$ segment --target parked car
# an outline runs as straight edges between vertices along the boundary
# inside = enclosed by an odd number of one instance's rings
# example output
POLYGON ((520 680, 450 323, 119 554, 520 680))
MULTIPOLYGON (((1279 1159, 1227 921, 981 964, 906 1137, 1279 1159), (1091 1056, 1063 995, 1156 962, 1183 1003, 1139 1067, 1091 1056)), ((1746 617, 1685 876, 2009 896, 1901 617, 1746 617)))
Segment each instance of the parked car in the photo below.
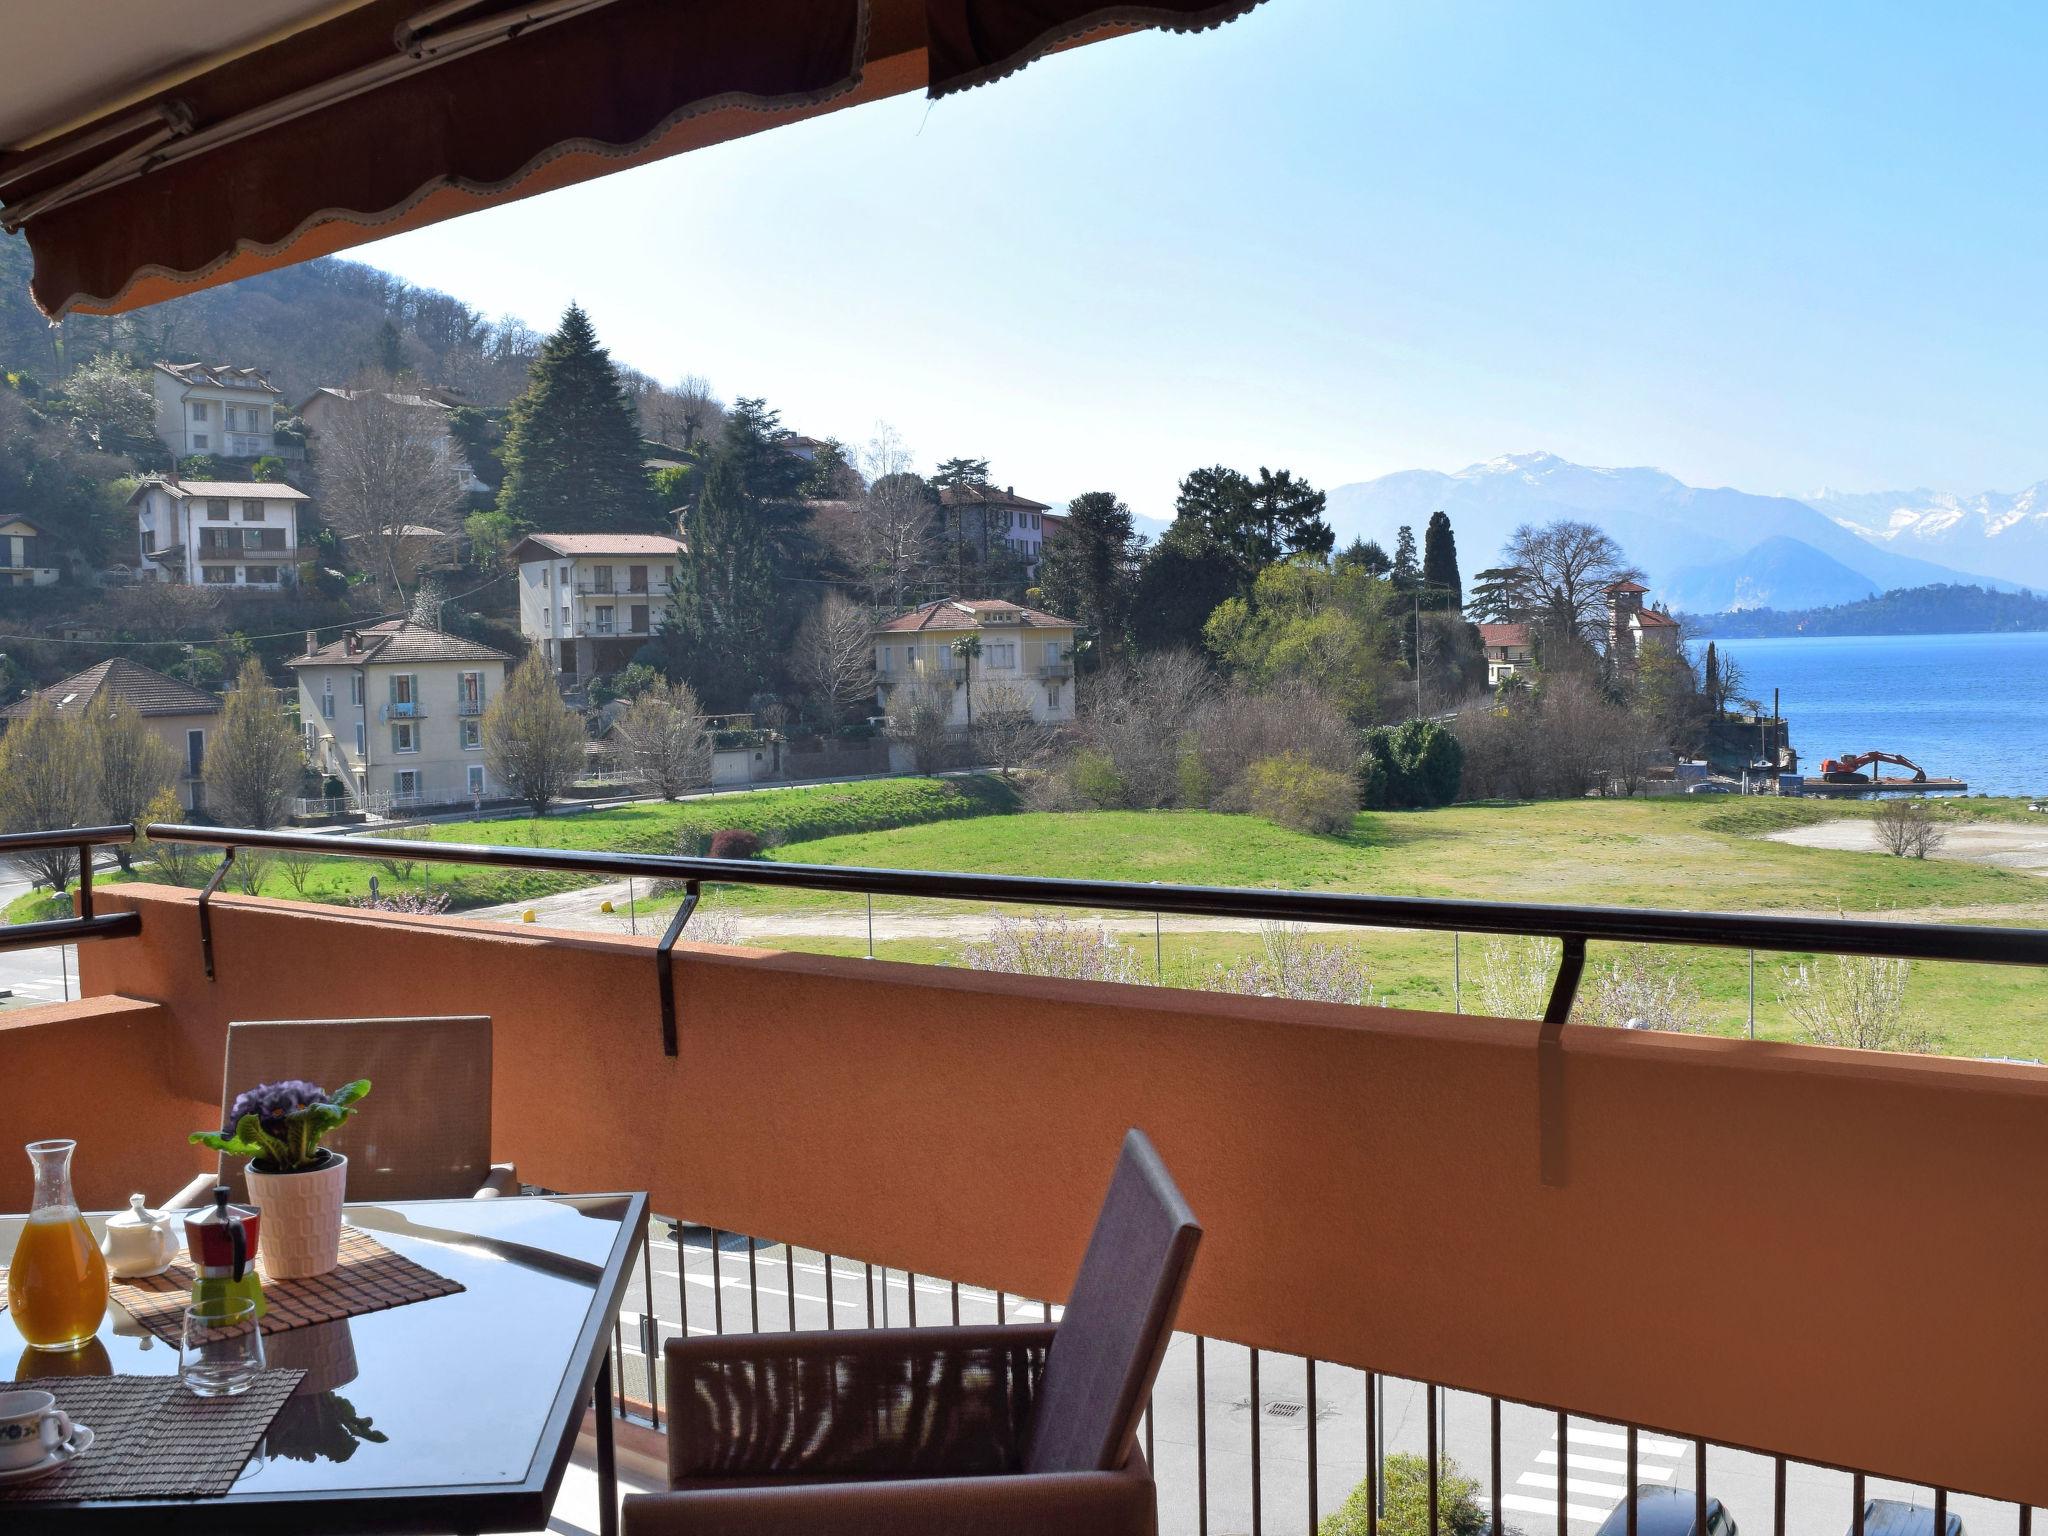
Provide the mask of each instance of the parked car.
MULTIPOLYGON (((1899 1500, 1876 1499, 1865 1502, 1863 1513, 1863 1536, 1937 1536, 1933 1509, 1899 1500)), ((1940 1536, 1964 1536, 1963 1521, 1952 1511, 1947 1511, 1940 1536)))
MULTIPOLYGON (((1698 1503, 1695 1490, 1641 1484, 1636 1489, 1637 1536, 1700 1536, 1698 1525, 1698 1503)), ((1717 1498, 1709 1497, 1706 1502, 1706 1536, 1737 1536, 1737 1524, 1717 1498)), ((1596 1536, 1628 1536, 1628 1506, 1626 1501, 1619 1503, 1602 1524, 1596 1536)))
POLYGON ((1692 795, 1703 794, 1735 794, 1740 792, 1736 786, 1718 781, 1704 781, 1687 786, 1685 793, 1692 795))

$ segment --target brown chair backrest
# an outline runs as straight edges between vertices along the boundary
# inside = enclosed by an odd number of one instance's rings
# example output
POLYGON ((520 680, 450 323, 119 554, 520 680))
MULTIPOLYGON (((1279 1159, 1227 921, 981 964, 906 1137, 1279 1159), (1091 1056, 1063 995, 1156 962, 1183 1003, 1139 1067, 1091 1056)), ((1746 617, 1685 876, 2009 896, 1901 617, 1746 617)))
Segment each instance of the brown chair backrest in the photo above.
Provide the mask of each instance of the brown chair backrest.
MULTIPOLYGON (((349 1157, 347 1198, 363 1201, 472 1197, 490 1174, 492 1030, 487 1016, 233 1022, 229 1026, 222 1107, 224 1118, 236 1095, 259 1084, 301 1078, 331 1092, 358 1078, 369 1078, 373 1088, 349 1122, 322 1142, 349 1157)), ((221 1157, 221 1176, 241 1199, 245 1159, 221 1157)))
POLYGON ((1134 1128, 1127 1137, 1045 1365, 1025 1459, 1026 1472, 1108 1471, 1122 1468, 1134 1446, 1138 1424, 1168 1344, 1201 1229, 1148 1139, 1134 1128))

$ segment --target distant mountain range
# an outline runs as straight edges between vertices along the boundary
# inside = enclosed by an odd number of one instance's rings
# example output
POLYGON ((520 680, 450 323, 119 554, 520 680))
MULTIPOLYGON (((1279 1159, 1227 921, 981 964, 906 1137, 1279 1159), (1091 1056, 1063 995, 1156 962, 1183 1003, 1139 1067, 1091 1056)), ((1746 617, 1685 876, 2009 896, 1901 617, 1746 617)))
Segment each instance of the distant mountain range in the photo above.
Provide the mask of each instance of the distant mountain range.
POLYGON ((1893 552, 1934 559, 1980 575, 2048 587, 2048 480, 2014 493, 1988 492, 1963 494, 1922 489, 1901 492, 1851 493, 1824 491, 1807 498, 1809 504, 1870 543, 1893 552))
POLYGON ((1713 612, 1752 608, 1801 609, 1848 603, 1895 588, 1984 580, 2010 591, 2036 567, 2048 574, 2048 482, 2016 497, 1956 499, 1946 536, 1938 526, 1948 503, 1924 491, 1919 519, 1899 519, 1908 502, 1892 496, 1825 497, 1812 502, 1722 488, 1692 487, 1655 468, 1589 468, 1540 452, 1500 457, 1456 472, 1406 471, 1331 489, 1328 514, 1340 548, 1356 536, 1376 540, 1391 551, 1400 524, 1421 532, 1432 510, 1445 510, 1457 534, 1461 568, 1467 577, 1494 562, 1517 525, 1571 516, 1602 526, 1645 571, 1654 600, 1681 611, 1713 612), (1995 541, 2018 531, 2032 562, 1991 551, 1995 541))

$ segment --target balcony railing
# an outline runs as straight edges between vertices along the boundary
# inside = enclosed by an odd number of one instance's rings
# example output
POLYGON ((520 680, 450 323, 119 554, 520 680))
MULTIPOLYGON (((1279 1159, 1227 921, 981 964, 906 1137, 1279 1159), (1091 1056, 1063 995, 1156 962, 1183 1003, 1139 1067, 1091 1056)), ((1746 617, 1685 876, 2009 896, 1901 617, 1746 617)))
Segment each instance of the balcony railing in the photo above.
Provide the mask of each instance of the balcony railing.
MULTIPOLYGON (((2048 965, 2048 932, 1084 881, 417 843, 402 851, 420 862, 676 879, 687 897, 662 944, 408 919, 133 885, 104 895, 142 913, 140 930, 81 959, 90 991, 161 1013, 100 1042, 90 1085, 67 1069, 63 1021, 9 1033, 37 1081, 174 1120, 189 1101, 214 1100, 227 1019, 391 1012, 390 975, 403 969, 407 1009, 492 1014, 498 1155, 551 1188, 643 1187, 669 1213, 615 1329, 620 1403, 659 1428, 669 1410, 652 1362, 677 1334, 1055 1317, 1120 1128, 1145 1125, 1209 1229, 1144 1432, 1167 1533, 1308 1530, 1389 1452, 1461 1457, 1497 1530, 1587 1535, 1609 1490, 1661 1482, 1722 1503, 1751 1530, 1857 1531, 1883 1472, 1917 1480, 1916 1502, 1984 1531, 2025 1531, 2048 1482, 2037 1453, 2048 1328, 2033 1291, 2048 1248, 2037 1169, 2048 1159, 2048 1074, 2034 1069, 1563 1026, 1589 940, 2048 965), (713 882, 1047 906, 1550 936, 1564 956, 1547 1021, 1468 1018, 675 945, 713 882), (677 1025, 673 1058, 655 1048, 661 1001, 677 1025), (626 1115, 632 1137, 592 1136, 626 1115)), ((151 838, 194 846, 391 857, 380 840, 162 825, 151 838)), ((79 1165, 121 1199, 157 1154, 126 1128, 82 1145, 79 1165)), ((20 1078, 0 1073, 0 1124, 24 1119, 20 1078)))
POLYGON ((484 712, 485 702, 482 698, 458 697, 456 711, 457 715, 463 717, 479 716, 484 712))
POLYGON ((1041 679, 1058 679, 1070 677, 1073 672, 1073 661, 1063 658, 1042 662, 1038 669, 1038 674, 1041 679))
POLYGON ((380 708, 380 719, 386 722, 418 720, 425 717, 427 713, 421 701, 409 701, 403 702, 394 701, 384 703, 380 708))
POLYGON ((638 588, 614 586, 603 587, 587 579, 580 579, 574 582, 574 591, 579 595, 642 600, 653 598, 665 598, 670 590, 670 583, 651 580, 645 587, 638 588))

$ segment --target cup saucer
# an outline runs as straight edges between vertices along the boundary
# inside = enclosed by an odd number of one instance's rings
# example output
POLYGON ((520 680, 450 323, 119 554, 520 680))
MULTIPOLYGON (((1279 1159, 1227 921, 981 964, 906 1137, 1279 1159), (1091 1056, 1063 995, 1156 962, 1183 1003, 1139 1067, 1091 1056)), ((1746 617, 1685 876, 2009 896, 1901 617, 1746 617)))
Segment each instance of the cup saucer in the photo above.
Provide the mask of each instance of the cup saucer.
POLYGON ((76 1458, 90 1448, 94 1441, 94 1434, 89 1426, 74 1422, 72 1436, 38 1461, 19 1468, 0 1470, 0 1485, 28 1481, 52 1471, 76 1458))

